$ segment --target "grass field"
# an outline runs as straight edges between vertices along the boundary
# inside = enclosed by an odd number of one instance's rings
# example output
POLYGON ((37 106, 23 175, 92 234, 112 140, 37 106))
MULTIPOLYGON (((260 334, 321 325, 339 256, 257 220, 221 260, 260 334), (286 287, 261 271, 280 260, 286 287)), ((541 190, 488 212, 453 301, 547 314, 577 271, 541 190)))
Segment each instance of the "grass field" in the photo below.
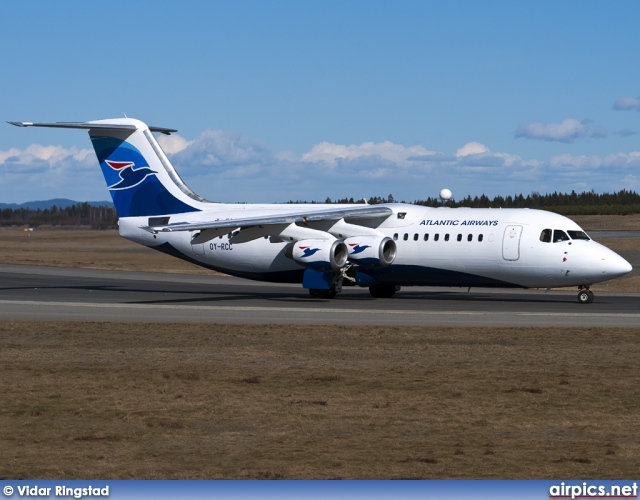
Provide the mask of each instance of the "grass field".
POLYGON ((305 478, 631 478, 640 470, 640 329, 432 328, 217 326, 5 322, 0 327, 0 449, 0 478, 305 478))

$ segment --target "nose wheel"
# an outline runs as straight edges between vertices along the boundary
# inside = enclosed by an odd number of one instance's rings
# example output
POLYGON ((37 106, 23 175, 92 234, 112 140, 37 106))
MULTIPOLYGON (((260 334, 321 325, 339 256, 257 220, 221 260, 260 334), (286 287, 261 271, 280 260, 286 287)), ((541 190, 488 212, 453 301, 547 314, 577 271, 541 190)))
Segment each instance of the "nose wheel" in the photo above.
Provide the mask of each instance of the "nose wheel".
POLYGON ((593 302, 594 298, 594 294, 589 289, 585 288, 579 291, 578 296, 578 302, 581 304, 589 304, 593 302))

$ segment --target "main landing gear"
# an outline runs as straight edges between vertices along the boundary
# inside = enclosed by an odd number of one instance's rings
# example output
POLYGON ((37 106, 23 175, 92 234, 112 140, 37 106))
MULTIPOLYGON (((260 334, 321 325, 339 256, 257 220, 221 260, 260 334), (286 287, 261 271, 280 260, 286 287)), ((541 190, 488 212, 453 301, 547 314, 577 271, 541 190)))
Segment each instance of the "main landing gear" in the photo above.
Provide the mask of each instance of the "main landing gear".
POLYGON ((356 284, 355 271, 352 264, 349 264, 335 273, 330 289, 320 289, 310 288, 309 293, 312 298, 321 299, 333 299, 337 294, 342 292, 343 283, 346 286, 355 286, 356 284))
MULTIPOLYGON (((342 291, 343 280, 347 280, 348 286, 355 286, 356 280, 345 272, 337 275, 330 289, 317 289, 313 288, 309 289, 309 293, 312 298, 321 299, 333 299, 336 295, 342 291)), ((369 291, 372 297, 377 298, 389 298, 393 297, 395 293, 401 289, 401 287, 396 285, 385 285, 375 285, 369 287, 369 291)))
POLYGON ((578 302, 581 304, 589 304, 593 302, 594 298, 594 294, 590 291, 588 287, 584 287, 579 290, 578 297, 578 302))

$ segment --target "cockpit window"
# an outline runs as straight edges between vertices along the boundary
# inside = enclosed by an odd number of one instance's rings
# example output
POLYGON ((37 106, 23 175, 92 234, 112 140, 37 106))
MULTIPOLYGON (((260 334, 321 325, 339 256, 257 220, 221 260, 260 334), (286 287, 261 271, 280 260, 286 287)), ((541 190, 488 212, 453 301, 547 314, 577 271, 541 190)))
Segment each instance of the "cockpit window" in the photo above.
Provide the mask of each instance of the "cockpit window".
POLYGON ((552 229, 543 229, 540 236, 540 241, 543 242, 547 243, 551 242, 552 233, 552 229))
POLYGON ((575 231, 569 230, 568 233, 571 238, 571 239, 576 240, 590 240, 590 239, 586 233, 582 231, 575 231))
POLYGON ((554 232, 553 237, 553 241, 554 243, 559 242, 568 241, 569 239, 568 235, 563 231, 561 230, 557 230, 557 228, 554 232))

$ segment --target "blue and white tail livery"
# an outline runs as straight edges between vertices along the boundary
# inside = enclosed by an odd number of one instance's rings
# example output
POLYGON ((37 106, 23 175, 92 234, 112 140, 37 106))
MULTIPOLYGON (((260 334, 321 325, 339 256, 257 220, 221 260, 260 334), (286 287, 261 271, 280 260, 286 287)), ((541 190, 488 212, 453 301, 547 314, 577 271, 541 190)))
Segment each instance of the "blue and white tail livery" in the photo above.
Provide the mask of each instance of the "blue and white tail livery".
POLYGON ((139 120, 124 118, 77 123, 9 122, 17 126, 27 126, 84 129, 88 131, 119 217, 119 231, 123 237, 207 268, 246 278, 265 281, 302 283, 313 297, 332 298, 346 285, 368 287, 373 297, 392 297, 401 286, 510 287, 528 288, 578 287, 578 302, 589 303, 595 298, 590 289, 591 284, 623 276, 632 270, 631 265, 619 255, 594 241, 572 220, 550 212, 525 209, 503 209, 431 208, 406 204, 362 205, 244 205, 213 203, 203 199, 186 186, 154 138, 153 133, 170 133, 176 130, 148 126, 139 120))
POLYGON ((118 121, 120 125, 135 126, 133 130, 126 129, 90 128, 89 134, 109 190, 118 213, 120 217, 147 216, 193 212, 201 210, 200 199, 186 187, 171 165, 147 126, 141 122, 130 119, 95 121, 91 124, 114 125, 118 121))

